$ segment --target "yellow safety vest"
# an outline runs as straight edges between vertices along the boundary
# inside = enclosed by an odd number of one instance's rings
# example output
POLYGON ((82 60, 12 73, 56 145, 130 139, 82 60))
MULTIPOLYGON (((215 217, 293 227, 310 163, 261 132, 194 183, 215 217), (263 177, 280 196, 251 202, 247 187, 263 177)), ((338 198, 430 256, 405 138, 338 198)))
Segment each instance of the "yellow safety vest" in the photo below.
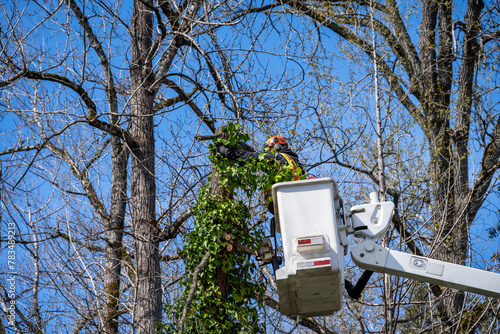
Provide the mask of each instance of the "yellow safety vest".
MULTIPOLYGON (((288 166, 292 168, 293 174, 293 179, 283 181, 294 181, 302 179, 301 175, 304 175, 304 171, 300 170, 299 174, 295 173, 298 166, 297 162, 289 155, 284 153, 277 153, 284 157, 288 163, 288 166)), ((272 188, 273 184, 271 182, 265 190, 264 195, 265 203, 265 207, 268 208, 269 204, 273 201, 272 192, 272 188)))

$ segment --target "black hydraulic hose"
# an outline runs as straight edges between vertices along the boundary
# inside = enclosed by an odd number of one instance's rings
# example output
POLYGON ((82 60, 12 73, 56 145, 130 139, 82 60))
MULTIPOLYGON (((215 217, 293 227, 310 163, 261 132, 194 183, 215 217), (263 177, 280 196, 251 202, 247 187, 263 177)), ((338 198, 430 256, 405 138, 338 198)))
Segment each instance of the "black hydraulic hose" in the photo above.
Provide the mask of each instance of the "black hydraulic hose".
POLYGON ((373 271, 367 270, 365 270, 358 281, 354 287, 349 281, 345 280, 345 288, 348 295, 352 298, 356 300, 360 298, 362 292, 365 288, 369 280, 373 273, 373 271))

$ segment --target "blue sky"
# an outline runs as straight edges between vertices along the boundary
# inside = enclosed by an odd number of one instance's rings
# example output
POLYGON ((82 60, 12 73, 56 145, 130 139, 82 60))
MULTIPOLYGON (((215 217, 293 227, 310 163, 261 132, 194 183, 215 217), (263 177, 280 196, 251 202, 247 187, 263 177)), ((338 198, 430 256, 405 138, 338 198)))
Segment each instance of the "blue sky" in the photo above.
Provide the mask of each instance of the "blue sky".
MULTIPOLYGON (((332 33, 322 30, 321 39, 325 49, 325 57, 332 56, 319 62, 321 72, 328 75, 314 82, 314 74, 307 71, 303 77, 300 71, 309 65, 307 55, 314 50, 317 33, 306 37, 307 42, 300 57, 290 60, 286 54, 294 46, 287 37, 296 37, 301 31, 279 36, 274 28, 280 29, 279 21, 275 21, 274 26, 268 25, 262 35, 263 50, 253 55, 254 59, 243 67, 239 77, 235 81, 241 88, 258 89, 265 87, 263 82, 288 75, 291 79, 275 86, 276 91, 266 94, 257 92, 240 100, 243 106, 250 108, 254 105, 261 110, 268 108, 277 114, 272 129, 290 139, 291 145, 299 151, 309 166, 332 154, 328 149, 319 150, 321 143, 317 141, 308 141, 302 136, 307 133, 312 135, 319 122, 314 110, 329 114, 328 122, 339 125, 331 135, 342 135, 342 130, 366 125, 365 139, 367 144, 375 138, 371 122, 374 117, 371 77, 357 72, 356 59, 344 58, 339 51, 340 43, 332 33), (351 96, 340 84, 365 78, 351 96), (301 118, 284 120, 278 116, 301 111, 301 118), (315 94, 321 89, 325 94, 321 101, 315 100, 315 94), (295 94, 295 101, 291 104, 290 92, 295 94)), ((160 191, 165 198, 180 196, 180 188, 169 189, 170 179, 181 166, 177 159, 186 153, 193 157, 193 170, 184 175, 183 184, 190 184, 207 168, 206 143, 200 144, 193 141, 193 135, 210 133, 207 129, 186 106, 158 115, 157 159, 160 191)), ((498 240, 488 240, 486 230, 498 221, 498 207, 500 203, 498 196, 492 196, 473 226, 472 235, 481 241, 475 242, 471 256, 479 267, 489 262, 489 255, 499 251, 498 240)), ((359 204, 369 192, 376 190, 376 186, 351 172, 336 166, 326 164, 310 170, 313 175, 335 177, 342 194, 350 205, 359 204)), ((53 33, 45 29, 38 29, 27 37, 29 44, 45 41, 37 45, 56 54, 59 49, 71 49, 73 55, 81 55, 84 50, 78 33, 66 39, 65 23, 66 19, 64 13, 52 18, 60 24, 57 32, 53 33)), ((74 120, 83 115, 85 111, 77 105, 70 111, 78 116, 64 116, 64 106, 78 102, 76 95, 69 91, 57 92, 54 84, 40 85, 39 93, 44 103, 34 104, 46 108, 62 119, 56 126, 62 127, 68 119, 74 120)), ((120 33, 103 45, 111 57, 116 78, 124 79, 119 84, 127 86, 128 37, 123 29, 120 33)), ((26 128, 17 128, 18 117, 8 113, 2 120, 1 129, 10 133, 0 139, 0 150, 15 146, 23 139, 26 146, 36 143, 40 136, 31 137, 32 132, 26 128)), ((52 170, 38 170, 32 167, 32 173, 17 186, 40 190, 40 203, 51 194, 48 175, 59 167, 61 171, 67 171, 67 167, 52 161, 47 165, 52 170)), ((104 139, 93 133, 89 134, 72 129, 67 135, 66 139, 82 138, 87 145, 72 148, 83 157, 95 153, 104 139)), ((9 191, 21 177, 28 167, 26 160, 9 162, 9 156, 2 156, 4 179, 9 178, 5 191, 9 191)), ((222 119, 217 126, 232 118, 232 114, 225 109, 214 99, 200 96, 198 100, 204 111, 222 119)), ((252 137, 252 144, 257 147, 270 135, 256 115, 246 124, 252 137)), ((416 148, 423 139, 421 131, 414 126, 401 143, 408 154, 412 154, 412 142, 416 148)), ((83 83, 104 113, 107 109, 101 86, 92 81, 83 83)), ((76 80, 81 74, 102 73, 98 65, 90 65, 84 72, 80 62, 75 60, 69 73, 76 80)), ((44 14, 41 10, 33 16, 23 16, 21 26, 25 32, 32 28, 44 14)), ((242 36, 235 29, 221 30, 220 41, 222 45, 242 36)), ((109 196, 109 174, 101 178, 97 176, 93 180, 101 185, 100 191, 105 199, 109 196)), ((471 145, 471 176, 477 172, 477 145, 471 145)), ((26 95, 18 109, 26 111, 32 108, 33 95, 26 95)), ((191 75, 198 70, 208 79, 203 64, 198 65, 193 55, 191 75)), ((29 60, 34 69, 47 66, 37 56, 29 60)), ((489 103, 496 107, 500 96, 497 92, 492 94, 489 103)), ((98 167, 106 171, 109 157, 108 153, 98 167)), ((183 83, 186 90, 194 86, 174 75, 173 79, 183 83)), ((96 62, 95 53, 89 52, 87 65, 96 62)), ((125 1, 122 8, 129 16, 131 1, 125 1)), ((120 107, 126 112, 128 100, 125 96, 120 102, 120 107)), ((64 200, 63 194, 56 191, 59 197, 54 203, 54 207, 64 200)), ((29 11, 34 2, 15 2, 20 7, 26 3, 29 11)), ((419 19, 417 14, 409 19, 416 27, 419 19)), ((241 37, 241 49, 249 45, 248 40, 241 37)), ((235 59, 243 59, 244 53, 234 52, 235 59)), ((253 27, 270 22, 255 20, 253 27)), ((163 97, 171 97, 176 94, 170 89, 163 97)), ((178 64, 174 71, 184 71, 183 64, 178 64)), ((20 229, 23 233, 30 230, 22 227, 23 222, 19 219, 20 229)), ((166 199, 158 208, 166 208, 169 203, 166 199)), ((395 109, 388 109, 394 112, 394 125, 398 122, 395 109)), ((50 159, 49 155, 44 152, 38 158, 50 159)), ((490 83, 496 85, 498 70, 490 83)), ((15 92, 19 98, 25 92, 20 89, 15 92)), ((23 251, 18 247, 19 260, 24 256, 23 251)), ((8 9, 14 2, 10 1, 3 3, 8 9)), ((3 222, 8 221, 8 216, 4 211, 3 222)), ((103 34, 107 31, 103 28, 95 32, 103 34)), ((98 22, 100 18, 94 16, 92 23, 98 22)), ((6 99, 6 91, 2 90, 0 94, 6 99)), ((425 151, 422 156, 424 161, 428 158, 425 151)), ((410 8, 418 3, 406 3, 410 8)), ((487 82, 491 78, 485 77, 482 82, 487 82)), ((191 198, 195 197, 195 191, 191 191, 191 198)), ((56 58, 48 63, 56 64, 56 58)), ((406 125, 407 118, 400 121, 406 125)), ((370 68, 371 64, 365 63, 366 68, 370 68)), ((79 203, 71 203, 77 208, 79 203)), ((418 36, 412 36, 417 42, 418 36)))

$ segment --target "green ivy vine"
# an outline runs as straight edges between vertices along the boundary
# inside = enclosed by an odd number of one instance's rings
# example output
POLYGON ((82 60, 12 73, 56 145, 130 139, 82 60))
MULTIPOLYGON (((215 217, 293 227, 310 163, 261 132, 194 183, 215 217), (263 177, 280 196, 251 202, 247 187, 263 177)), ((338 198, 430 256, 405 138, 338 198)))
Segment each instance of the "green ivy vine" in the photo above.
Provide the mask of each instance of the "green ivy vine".
MULTIPOLYGON (((273 183, 293 178, 293 173, 291 169, 281 167, 264 157, 267 151, 262 152, 257 160, 241 162, 231 161, 216 152, 216 147, 223 145, 230 148, 239 148, 239 143, 249 141, 249 135, 240 132, 240 124, 229 123, 223 130, 228 134, 227 139, 217 137, 209 146, 209 158, 219 176, 222 192, 232 196, 218 196, 210 195, 210 183, 203 186, 199 193, 198 202, 193 210, 196 218, 194 229, 189 233, 184 235, 184 247, 181 252, 187 272, 193 273, 208 251, 210 255, 208 262, 199 274, 195 296, 189 308, 189 313, 183 325, 185 333, 265 333, 264 323, 259 323, 259 312, 262 308, 261 297, 265 291, 265 283, 255 279, 257 267, 252 255, 238 249, 228 252, 225 247, 229 244, 222 238, 229 234, 235 242, 255 250, 259 249, 264 235, 262 227, 249 228, 252 217, 247 204, 258 189, 263 189, 273 183), (218 288, 216 274, 222 269, 229 278, 230 291, 224 299, 218 288)), ((183 294, 178 303, 169 308, 168 312, 171 319, 179 319, 186 302, 194 277, 189 274, 181 283, 184 289, 183 294)), ((175 321, 164 327, 165 332, 176 332, 177 325, 175 321)))

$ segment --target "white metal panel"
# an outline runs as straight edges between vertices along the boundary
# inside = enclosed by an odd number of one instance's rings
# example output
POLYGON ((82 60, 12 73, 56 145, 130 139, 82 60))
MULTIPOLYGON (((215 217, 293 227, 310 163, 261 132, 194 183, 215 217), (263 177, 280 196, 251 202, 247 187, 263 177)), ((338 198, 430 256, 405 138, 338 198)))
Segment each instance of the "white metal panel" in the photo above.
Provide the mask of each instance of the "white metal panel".
POLYGON ((373 203, 354 206, 350 209, 351 214, 352 226, 355 231, 354 236, 356 237, 373 239, 375 240, 379 238, 387 231, 394 212, 394 202, 375 202, 373 203))

